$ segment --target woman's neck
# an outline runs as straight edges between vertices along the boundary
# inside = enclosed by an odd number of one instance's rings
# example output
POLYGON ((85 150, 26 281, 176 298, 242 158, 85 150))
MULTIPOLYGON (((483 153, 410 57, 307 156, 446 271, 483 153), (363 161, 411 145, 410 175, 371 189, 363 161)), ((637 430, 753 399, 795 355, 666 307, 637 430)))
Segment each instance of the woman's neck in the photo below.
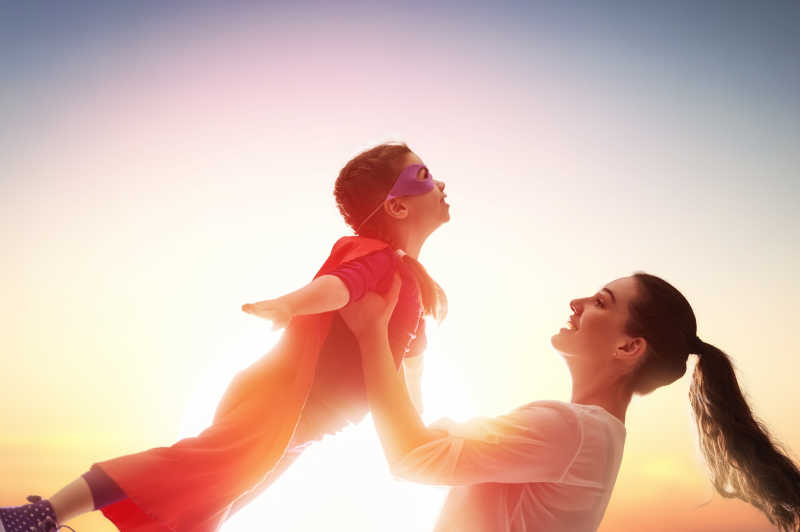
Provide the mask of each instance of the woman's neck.
POLYGON ((578 375, 573 371, 573 381, 571 402, 576 404, 595 405, 603 408, 624 423, 627 409, 633 394, 619 377, 600 378, 596 375, 578 375))

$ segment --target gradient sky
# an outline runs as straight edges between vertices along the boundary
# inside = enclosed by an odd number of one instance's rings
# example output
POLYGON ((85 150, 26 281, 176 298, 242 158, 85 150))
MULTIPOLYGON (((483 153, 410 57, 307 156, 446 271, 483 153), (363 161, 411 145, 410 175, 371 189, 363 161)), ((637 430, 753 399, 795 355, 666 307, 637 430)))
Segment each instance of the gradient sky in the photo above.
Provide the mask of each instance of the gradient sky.
MULTIPOLYGON (((609 281, 641 269, 662 276, 684 292, 697 314, 699 335, 730 353, 754 410, 797 460, 800 451, 796 375, 800 256, 800 5, 788 2, 639 2, 531 4, 393 3, 231 3, 185 8, 157 3, 6 3, 0 9, 0 203, 2 264, 0 322, 4 368, 0 398, 0 504, 17 504, 29 493, 48 495, 98 460, 171 442, 204 428, 229 377, 266 351, 276 337, 264 323, 240 312, 241 303, 277 296, 310 280, 337 237, 349 233, 332 202, 332 183, 345 161, 366 147, 387 140, 405 140, 447 186, 453 220, 429 238, 420 259, 449 294, 450 316, 431 332, 425 376, 426 418, 495 415, 537 398, 569 400, 569 374, 548 341, 569 316, 568 300, 592 293, 609 281)), ((774 530, 762 515, 745 504, 713 495, 696 444, 687 400, 688 376, 630 405, 625 456, 602 530, 774 530)), ((313 448, 266 494, 226 525, 225 531, 250 529, 254 520, 287 531, 316 530, 320 524, 354 530, 429 530, 444 490, 390 480, 369 421, 313 448)), ((74 521, 81 532, 114 530, 100 515, 93 514, 74 521)))

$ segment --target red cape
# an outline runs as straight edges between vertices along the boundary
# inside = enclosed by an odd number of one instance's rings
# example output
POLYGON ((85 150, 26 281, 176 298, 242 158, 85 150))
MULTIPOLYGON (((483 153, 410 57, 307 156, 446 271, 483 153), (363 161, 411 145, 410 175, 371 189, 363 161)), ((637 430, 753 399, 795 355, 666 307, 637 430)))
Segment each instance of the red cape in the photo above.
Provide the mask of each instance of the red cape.
MULTIPOLYGON (((275 465, 284 453, 295 429, 313 381, 319 353, 332 324, 333 312, 298 317, 292 319, 277 345, 268 353, 234 378, 218 406, 213 423, 196 437, 186 438, 169 447, 162 447, 116 458, 98 464, 129 497, 103 508, 101 512, 123 532, 203 532, 216 530, 227 517, 233 503, 261 480, 275 465)), ((329 257, 315 277, 331 272, 343 263, 387 247, 385 242, 356 236, 342 238, 335 244, 329 257)))

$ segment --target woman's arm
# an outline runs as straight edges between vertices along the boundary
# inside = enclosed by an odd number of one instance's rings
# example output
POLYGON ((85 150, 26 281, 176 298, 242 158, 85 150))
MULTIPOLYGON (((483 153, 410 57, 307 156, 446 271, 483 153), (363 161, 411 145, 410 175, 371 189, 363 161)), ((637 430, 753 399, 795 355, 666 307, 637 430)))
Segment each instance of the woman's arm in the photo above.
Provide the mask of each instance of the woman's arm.
POLYGON ((408 393, 403 373, 396 370, 385 328, 380 334, 365 334, 358 337, 362 356, 362 364, 368 398, 374 422, 388 461, 394 463, 414 449, 427 442, 441 437, 441 433, 429 430, 424 424, 408 393))
POLYGON ((266 300, 251 304, 242 305, 242 311, 273 321, 273 329, 285 327, 293 315, 316 314, 340 309, 348 303, 350 295, 346 285, 340 278, 334 275, 322 275, 300 289, 275 299, 266 300))
POLYGON ((403 358, 403 363, 402 367, 405 382, 410 398, 416 409, 420 414, 424 411, 423 406, 421 381, 424 368, 424 354, 419 354, 412 357, 407 357, 403 358))
POLYGON ((580 446, 578 422, 574 414, 545 407, 523 407, 506 416, 473 420, 467 424, 476 429, 471 437, 457 436, 425 426, 409 397, 402 370, 396 372, 387 334, 387 323, 395 304, 399 284, 396 279, 386 297, 373 293, 366 294, 361 301, 339 311, 359 342, 366 388, 374 423, 392 471, 397 475, 414 481, 433 484, 460 485, 488 482, 520 483, 537 481, 546 482, 558 481, 572 462, 580 446))
POLYGON ((405 382, 403 373, 396 370, 388 338, 388 321, 396 303, 400 285, 400 279, 395 277, 391 288, 385 297, 375 293, 366 294, 361 302, 339 312, 358 340, 362 356, 362 365, 367 393, 374 422, 388 461, 393 463, 418 446, 441 437, 441 432, 429 430, 425 425, 410 398, 405 382))

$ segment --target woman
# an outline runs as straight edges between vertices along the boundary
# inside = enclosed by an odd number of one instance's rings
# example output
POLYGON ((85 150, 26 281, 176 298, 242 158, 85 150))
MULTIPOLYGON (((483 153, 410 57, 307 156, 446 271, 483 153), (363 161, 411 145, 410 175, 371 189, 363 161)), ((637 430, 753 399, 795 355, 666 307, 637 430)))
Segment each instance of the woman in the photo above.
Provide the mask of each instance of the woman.
POLYGON ((437 525, 436 531, 594 531, 599 525, 609 500, 621 460, 625 435, 625 415, 633 394, 644 395, 683 376, 689 354, 698 355, 689 394, 698 429, 700 445, 710 469, 715 489, 725 497, 737 497, 762 510, 771 522, 783 530, 800 530, 800 471, 770 438, 765 428, 756 421, 741 392, 728 356, 716 347, 697 338, 695 316, 687 300, 672 286, 656 276, 639 273, 611 282, 591 297, 572 300, 568 325, 552 337, 551 344, 563 355, 572 376, 572 402, 538 401, 523 406, 504 416, 448 426, 444 432, 426 428, 410 402, 405 388, 393 368, 386 338, 386 317, 393 307, 396 283, 386 300, 374 293, 341 313, 359 341, 370 407, 387 458, 395 474, 417 482, 453 485, 437 525))
POLYGON ((435 181, 420 158, 404 144, 382 144, 360 154, 345 164, 336 181, 334 193, 341 214, 357 235, 340 238, 313 281, 303 288, 276 299, 245 305, 242 310, 289 327, 275 348, 236 377, 217 408, 213 424, 196 437, 184 439, 169 447, 156 448, 100 462, 48 499, 29 497, 30 504, 0 509, 0 532, 30 532, 31 527, 48 530, 82 513, 98 509, 123 532, 211 531, 273 482, 310 443, 365 417, 367 406, 357 342, 336 311, 358 300, 366 291, 387 290, 396 275, 402 279, 399 300, 387 328, 394 365, 406 365, 418 374, 421 370, 419 359, 426 345, 423 314, 442 319, 446 311, 446 297, 437 283, 431 279, 416 258, 428 236, 450 218, 443 181, 435 181))

